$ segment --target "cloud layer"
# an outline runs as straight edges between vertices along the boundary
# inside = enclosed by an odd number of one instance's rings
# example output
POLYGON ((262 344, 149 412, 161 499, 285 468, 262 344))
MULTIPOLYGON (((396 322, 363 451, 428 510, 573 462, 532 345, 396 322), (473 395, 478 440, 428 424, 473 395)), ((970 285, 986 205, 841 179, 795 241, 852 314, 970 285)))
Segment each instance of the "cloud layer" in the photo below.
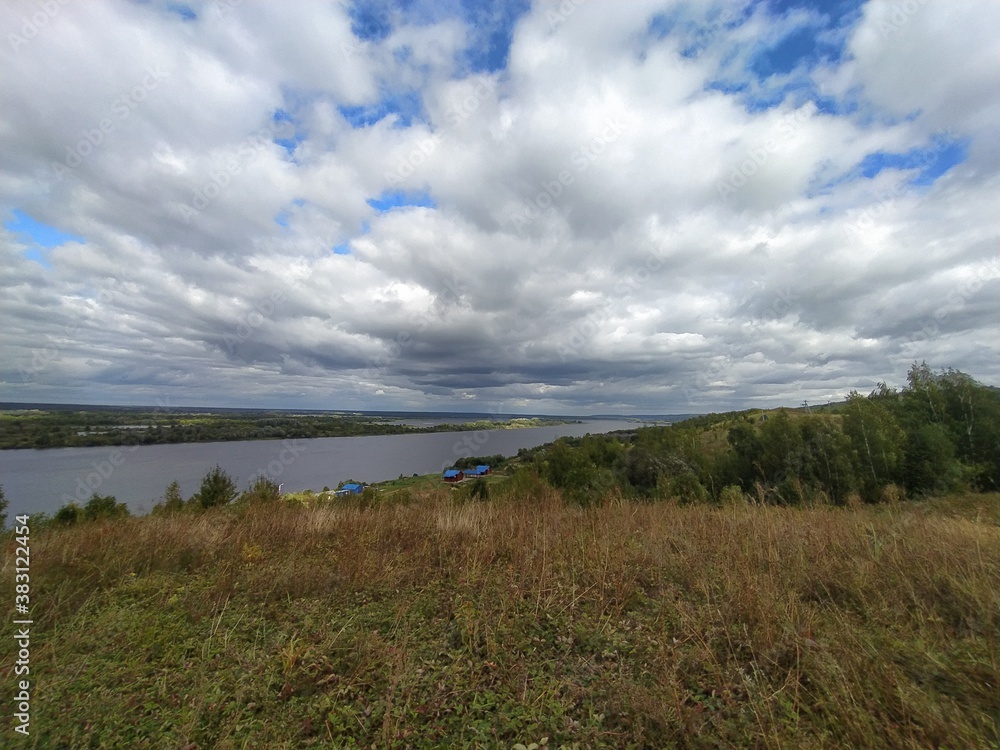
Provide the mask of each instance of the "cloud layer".
POLYGON ((0 101, 3 236, 3 400, 106 403, 574 413, 623 412, 663 413, 828 401, 883 380, 898 382, 912 360, 957 368, 996 384, 1000 269, 996 205, 1000 184, 1000 6, 991 2, 841 3, 825 14, 789 3, 566 2, 511 6, 501 13, 470 3, 375 4, 226 2, 0 4, 3 66, 0 101), (64 233, 52 240, 31 223, 64 233))

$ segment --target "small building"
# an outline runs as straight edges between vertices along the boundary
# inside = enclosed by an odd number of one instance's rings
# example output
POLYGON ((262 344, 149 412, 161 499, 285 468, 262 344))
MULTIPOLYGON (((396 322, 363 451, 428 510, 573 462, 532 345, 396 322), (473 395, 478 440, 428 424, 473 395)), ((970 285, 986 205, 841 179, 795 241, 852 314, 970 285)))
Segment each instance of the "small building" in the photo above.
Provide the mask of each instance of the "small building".
POLYGON ((341 489, 336 492, 336 496, 351 495, 361 495, 365 488, 364 485, 353 483, 346 483, 341 489))
POLYGON ((479 475, 488 475, 492 473, 489 465, 478 465, 476 468, 479 475))
POLYGON ((455 469, 451 469, 444 472, 444 481, 450 483, 456 483, 462 481, 465 475, 462 470, 455 469))

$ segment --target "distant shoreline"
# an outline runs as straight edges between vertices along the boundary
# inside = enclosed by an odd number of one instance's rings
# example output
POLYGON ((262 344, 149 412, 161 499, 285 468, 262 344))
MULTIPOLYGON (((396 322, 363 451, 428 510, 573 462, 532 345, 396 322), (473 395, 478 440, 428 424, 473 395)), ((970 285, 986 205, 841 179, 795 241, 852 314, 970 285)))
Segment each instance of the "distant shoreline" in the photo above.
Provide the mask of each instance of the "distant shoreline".
POLYGON ((43 409, 19 404, 21 408, 0 410, 0 450, 146 445, 348 437, 531 428, 582 423, 581 419, 546 417, 473 418, 483 416, 478 414, 441 413, 441 417, 455 418, 474 417, 470 420, 419 426, 404 424, 408 419, 419 420, 434 419, 429 412, 409 417, 402 413, 326 412, 286 412, 271 410, 160 410, 125 407, 66 409, 43 409))

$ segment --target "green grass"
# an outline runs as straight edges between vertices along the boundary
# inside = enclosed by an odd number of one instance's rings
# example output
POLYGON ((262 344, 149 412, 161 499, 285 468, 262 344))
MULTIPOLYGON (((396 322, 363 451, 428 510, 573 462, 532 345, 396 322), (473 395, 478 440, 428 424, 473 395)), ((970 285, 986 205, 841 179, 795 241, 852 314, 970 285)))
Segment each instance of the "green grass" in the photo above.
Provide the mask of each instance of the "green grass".
MULTIPOLYGON (((1000 532, 996 522, 1000 495, 963 497, 858 509, 684 506, 613 501, 590 510, 566 506, 556 491, 522 476, 493 483, 490 502, 472 503, 446 487, 404 483, 407 503, 282 505, 134 519, 37 533, 32 538, 33 733, 24 746, 42 748, 365 748, 512 747, 517 743, 572 748, 997 748, 1000 701, 1000 532)), ((13 590, 13 545, 5 545, 0 587, 13 590)), ((13 650, 8 638, 0 649, 0 672, 12 681, 13 650)), ((0 721, 5 746, 18 746, 6 711, 0 721)))

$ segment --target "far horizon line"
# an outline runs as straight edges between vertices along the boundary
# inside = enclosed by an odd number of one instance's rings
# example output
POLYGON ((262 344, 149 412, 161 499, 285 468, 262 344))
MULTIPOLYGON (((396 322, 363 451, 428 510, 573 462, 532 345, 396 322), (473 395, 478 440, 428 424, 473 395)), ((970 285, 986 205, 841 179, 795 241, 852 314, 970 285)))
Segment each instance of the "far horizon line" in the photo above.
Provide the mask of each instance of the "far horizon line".
POLYGON ((697 411, 655 412, 638 412, 634 413, 610 412, 559 414, 536 412, 469 411, 458 409, 420 410, 396 409, 329 409, 310 407, 226 406, 128 404, 110 404, 63 402, 36 402, 0 401, 0 411, 39 409, 66 410, 112 409, 172 412, 196 411, 201 412, 270 412, 336 414, 349 415, 353 414, 407 416, 411 417, 459 415, 499 419, 504 418, 605 419, 623 418, 628 419, 652 420, 686 418, 733 412, 784 409, 797 410, 834 405, 842 401, 829 401, 821 403, 803 403, 793 406, 787 404, 706 409, 697 411))

